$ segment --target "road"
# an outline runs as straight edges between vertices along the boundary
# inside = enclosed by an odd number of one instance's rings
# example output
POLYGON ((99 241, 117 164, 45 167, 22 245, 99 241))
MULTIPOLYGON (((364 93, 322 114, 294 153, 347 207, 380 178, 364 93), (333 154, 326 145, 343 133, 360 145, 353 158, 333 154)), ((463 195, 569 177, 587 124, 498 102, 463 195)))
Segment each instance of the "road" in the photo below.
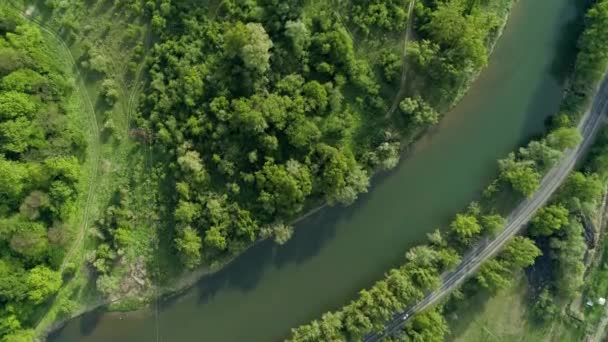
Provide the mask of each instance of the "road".
POLYGON ((430 293, 423 299, 405 311, 395 314, 382 333, 365 336, 364 341, 379 341, 382 337, 392 335, 402 327, 415 313, 420 312, 431 306, 460 285, 481 266, 483 262, 495 255, 513 236, 517 234, 532 217, 534 213, 548 201, 551 196, 573 169, 576 163, 587 151, 603 122, 603 114, 608 104, 608 75, 602 82, 593 99, 591 107, 584 115, 579 124, 578 128, 583 138, 577 147, 565 151, 561 159, 543 178, 538 189, 534 195, 521 202, 511 213, 507 218, 505 228, 492 240, 484 240, 465 255, 456 269, 449 273, 443 275, 443 285, 438 289, 430 293), (402 318, 407 315, 407 319, 402 318))

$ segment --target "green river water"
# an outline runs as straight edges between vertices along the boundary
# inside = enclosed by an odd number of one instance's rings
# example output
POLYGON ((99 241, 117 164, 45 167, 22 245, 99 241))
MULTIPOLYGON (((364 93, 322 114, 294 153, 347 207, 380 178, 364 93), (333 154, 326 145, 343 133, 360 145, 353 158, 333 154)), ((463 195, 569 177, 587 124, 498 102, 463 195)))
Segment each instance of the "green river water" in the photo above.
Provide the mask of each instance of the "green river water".
POLYGON ((583 1, 567 0, 520 0, 516 5, 486 69, 459 104, 445 116, 439 125, 418 141, 394 171, 375 177, 370 191, 351 206, 322 210, 299 223, 292 239, 282 247, 265 241, 253 247, 216 274, 205 277, 183 295, 161 303, 157 313, 129 315, 91 313, 72 321, 50 337, 50 341, 113 341, 210 341, 214 342, 283 340, 291 328, 318 317, 324 312, 344 305, 361 289, 381 278, 386 270, 401 263, 407 249, 424 240, 427 233, 447 223, 453 215, 472 201, 497 173, 496 160, 543 131, 546 118, 557 111, 566 75, 573 61, 577 27, 583 1))

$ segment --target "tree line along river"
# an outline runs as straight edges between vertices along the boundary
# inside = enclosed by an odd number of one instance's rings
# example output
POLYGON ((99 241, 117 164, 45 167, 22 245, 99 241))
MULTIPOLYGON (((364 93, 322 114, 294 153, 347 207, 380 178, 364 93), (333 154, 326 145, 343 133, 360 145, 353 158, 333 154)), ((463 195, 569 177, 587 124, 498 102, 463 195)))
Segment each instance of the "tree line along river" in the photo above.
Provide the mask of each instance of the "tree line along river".
POLYGON ((516 5, 487 67, 462 100, 437 126, 413 146, 395 170, 375 177, 370 191, 349 208, 338 207, 322 210, 297 224, 295 234, 287 244, 280 246, 265 241, 250 249, 219 272, 205 277, 183 295, 161 302, 158 313, 126 315, 92 313, 71 321, 62 329, 48 338, 52 341, 214 341, 281 341, 291 328, 318 317, 324 312, 345 305, 361 289, 380 279, 385 271, 401 263, 407 249, 425 240, 426 234, 447 223, 453 215, 475 198, 497 172, 496 160, 543 131, 546 118, 557 111, 566 77, 573 62, 577 32, 583 4, 572 0, 520 0, 516 5))

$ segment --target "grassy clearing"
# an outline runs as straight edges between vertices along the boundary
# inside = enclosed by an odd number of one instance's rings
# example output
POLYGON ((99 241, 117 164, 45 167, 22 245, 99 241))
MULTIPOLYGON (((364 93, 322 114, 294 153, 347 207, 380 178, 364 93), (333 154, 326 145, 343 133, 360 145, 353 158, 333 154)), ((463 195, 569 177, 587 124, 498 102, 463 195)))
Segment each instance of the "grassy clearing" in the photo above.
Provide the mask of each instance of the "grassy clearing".
MULTIPOLYGON (((122 280, 128 280, 132 264, 149 262, 155 258, 153 244, 156 239, 155 220, 148 213, 154 212, 155 178, 149 176, 152 155, 132 138, 130 123, 138 101, 145 51, 150 42, 147 27, 140 22, 132 20, 104 2, 88 8, 80 6, 66 6, 52 15, 41 1, 23 3, 15 1, 15 5, 20 7, 34 23, 38 24, 47 39, 50 51, 54 51, 57 59, 67 75, 71 75, 75 89, 70 100, 72 119, 87 132, 88 157, 83 167, 83 177, 79 183, 79 198, 70 225, 72 238, 62 268, 72 270, 73 274, 64 280, 64 285, 51 303, 39 315, 35 332, 41 336, 57 322, 71 317, 108 301, 96 291, 92 271, 87 264, 87 260, 97 245, 99 232, 95 228, 95 223, 106 209, 117 190, 122 187, 129 187, 134 198, 131 210, 139 214, 133 218, 136 229, 133 235, 134 247, 127 251, 120 266, 116 267, 114 276, 122 280), (112 106, 104 100, 102 82, 103 78, 112 78, 118 82, 118 95, 112 106), (94 52, 104 63, 103 73, 83 67, 94 45, 94 52), (87 18, 87 23, 82 25, 73 18, 87 18)), ((126 301, 128 309, 141 304, 142 287, 128 289, 127 293, 121 293, 110 299, 137 298, 126 301)), ((149 287, 144 297, 151 295, 149 287)))
POLYGON ((558 320, 547 325, 539 325, 532 322, 529 311, 530 298, 526 278, 521 273, 508 288, 491 297, 486 293, 480 293, 468 299, 452 314, 447 317, 450 325, 451 334, 447 340, 457 342, 506 341, 551 341, 570 342, 580 341, 585 334, 581 329, 569 323, 565 320, 558 320))

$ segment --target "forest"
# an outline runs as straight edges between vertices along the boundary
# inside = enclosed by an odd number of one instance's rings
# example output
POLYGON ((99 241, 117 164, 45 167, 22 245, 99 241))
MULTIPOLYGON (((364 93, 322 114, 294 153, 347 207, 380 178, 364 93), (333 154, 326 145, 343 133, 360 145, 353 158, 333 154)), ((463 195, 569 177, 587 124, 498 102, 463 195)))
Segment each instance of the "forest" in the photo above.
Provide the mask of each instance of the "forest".
POLYGON ((33 331, 28 329, 37 312, 62 286, 63 278, 70 271, 61 265, 69 242, 73 237, 68 226, 72 221, 80 176, 80 169, 86 145, 82 130, 75 121, 68 100, 73 89, 69 81, 55 62, 55 58, 38 29, 20 19, 17 13, 2 5, 0 9, 0 286, 0 334, 4 341, 27 341, 33 339, 33 331))
POLYGON ((141 107, 141 126, 147 128, 156 148, 166 157, 168 181, 175 187, 166 191, 174 208, 175 246, 185 266, 192 268, 241 251, 258 239, 271 238, 281 244, 288 239, 293 229, 289 223, 304 212, 321 203, 348 205, 357 199, 359 193, 367 191, 370 175, 396 166, 401 149, 427 126, 437 123, 441 112, 450 106, 465 89, 472 76, 486 65, 489 48, 500 27, 499 15, 474 1, 418 1, 409 18, 407 1, 354 1, 335 7, 327 4, 286 1, 261 0, 256 2, 225 1, 213 15, 202 9, 189 9, 186 4, 165 2, 152 21, 160 38, 148 57, 149 77, 141 107), (407 44, 408 66, 404 66, 399 50, 408 21, 412 22, 420 39, 407 44), (396 90, 402 72, 415 79, 416 87, 405 89, 404 96, 396 98, 396 90))
MULTIPOLYGON (((135 294, 138 306, 173 274, 220 265, 263 238, 283 244, 293 235, 292 221, 321 205, 351 205, 369 186, 373 174, 395 168, 403 151, 451 109, 485 65, 508 15, 512 0, 418 0, 409 12, 411 0, 332 1, 266 0, 224 0, 210 6, 175 0, 47 0, 43 3, 56 18, 63 36, 80 55, 74 68, 83 73, 92 94, 100 93, 95 105, 102 151, 99 182, 97 208, 92 215, 92 232, 83 245, 83 268, 65 258, 75 238, 77 207, 89 145, 71 97, 78 90, 41 31, 14 11, 0 4, 0 244, 0 335, 3 341, 31 341, 46 307, 54 307, 50 320, 75 314, 74 302, 83 303, 69 291, 90 285, 106 302, 135 294), (85 22, 78 17, 87 6, 113 9, 117 22, 85 22), (65 296, 58 295, 80 270, 91 284, 74 283, 65 296), (124 283, 134 274, 142 292, 132 291, 124 283)), ((498 161, 498 178, 485 189, 482 198, 455 216, 449 224, 427 237, 429 242, 405 252, 405 262, 345 306, 291 331, 290 341, 354 340, 381 329, 386 321, 441 284, 440 274, 454 268, 468 249, 503 229, 506 214, 495 207, 497 199, 507 196, 518 199, 534 194, 545 172, 558 161, 563 151, 581 140, 575 128, 608 63, 607 39, 608 1, 599 1, 588 13, 574 72, 560 112, 549 123, 550 132, 498 161)), ((572 175, 552 202, 536 214, 526 235, 513 239, 499 256, 487 262, 467 286, 489 292, 508 286, 512 273, 532 265, 548 251, 555 270, 536 311, 541 320, 554 317, 556 305, 580 290, 583 270, 578 260, 583 250, 581 214, 598 203, 599 189, 605 182, 606 148, 595 149, 590 166, 572 175)), ((405 340, 440 341, 448 332, 443 305, 414 316, 398 337, 405 340)))

